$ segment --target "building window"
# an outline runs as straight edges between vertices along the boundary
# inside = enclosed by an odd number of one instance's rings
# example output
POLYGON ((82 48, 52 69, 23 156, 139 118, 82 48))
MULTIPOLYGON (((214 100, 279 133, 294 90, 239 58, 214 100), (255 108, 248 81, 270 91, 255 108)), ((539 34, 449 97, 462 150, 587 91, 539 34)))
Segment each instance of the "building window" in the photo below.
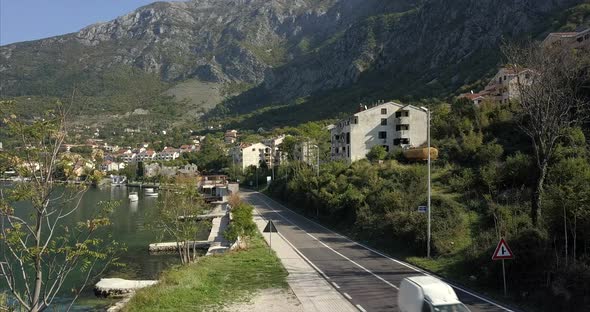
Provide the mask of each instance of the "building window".
POLYGON ((358 124, 358 117, 355 116, 353 122, 354 124, 358 124))
POLYGON ((402 131, 409 130, 409 125, 396 125, 396 131, 402 131))
POLYGON ((409 117, 409 111, 403 110, 401 111, 397 111, 395 116, 398 118, 403 117, 409 117))
POLYGON ((344 153, 346 151, 346 147, 343 147, 342 150, 344 153))
POLYGON ((382 126, 386 126, 387 124, 387 119, 383 118, 382 120, 381 118, 381 124, 382 126))
POLYGON ((578 42, 581 42, 585 39, 581 36, 578 38, 577 39, 578 42))
POLYGON ((382 108, 381 110, 381 114, 387 114, 387 109, 386 108, 382 108))
POLYGON ((338 136, 340 135, 335 135, 334 138, 335 141, 338 141, 340 137, 338 136))
POLYGON ((387 132, 383 131, 380 131, 378 135, 379 139, 386 139, 387 137, 387 132))
POLYGON ((350 144, 351 139, 350 138, 350 132, 349 132, 347 133, 346 134, 346 144, 350 144))

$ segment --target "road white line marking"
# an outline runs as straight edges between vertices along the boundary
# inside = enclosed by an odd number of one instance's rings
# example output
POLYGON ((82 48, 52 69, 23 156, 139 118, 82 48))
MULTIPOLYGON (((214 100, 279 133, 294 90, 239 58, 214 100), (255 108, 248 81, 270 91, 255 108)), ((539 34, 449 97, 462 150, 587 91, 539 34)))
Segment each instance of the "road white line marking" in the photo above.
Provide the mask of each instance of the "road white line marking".
POLYGON ((352 297, 346 293, 343 293, 343 294, 347 299, 352 300, 352 297))
MULTIPOLYGON (((355 241, 346 236, 336 232, 310 219, 302 217, 314 224, 352 243, 362 247, 374 253, 406 267, 423 274, 429 276, 433 276, 438 278, 444 281, 449 284, 455 288, 460 290, 472 296, 497 307, 505 310, 508 312, 516 312, 499 304, 488 299, 482 297, 463 288, 458 286, 451 282, 447 281, 443 278, 439 276, 425 271, 410 264, 391 258, 391 257, 363 244, 355 241)), ((256 192, 253 194, 258 194, 263 196, 279 206, 294 213, 298 215, 297 213, 264 194, 262 193, 256 192)))
POLYGON ((357 304, 356 307, 362 312, 366 312, 366 310, 359 304, 357 304))
MULTIPOLYGON (((280 236, 293 250, 309 264, 328 281, 331 278, 328 276, 320 269, 314 264, 301 252, 290 242, 280 233, 276 232, 276 234, 280 236)), ((256 207, 254 207, 259 217, 266 221, 262 216, 256 207)))
POLYGON ((334 282, 332 282, 333 285, 336 289, 340 289, 340 286, 334 282))
MULTIPOLYGON (((388 285, 397 290, 398 289, 400 289, 395 285, 386 280, 380 276, 374 273, 361 265, 332 248, 320 240, 305 231, 298 226, 287 218, 280 214, 276 214, 280 217, 294 226, 298 228, 325 247, 355 265, 368 273, 369 273, 388 285)), ((263 199, 262 198, 262 202, 267 206, 272 209, 268 203, 263 199)))

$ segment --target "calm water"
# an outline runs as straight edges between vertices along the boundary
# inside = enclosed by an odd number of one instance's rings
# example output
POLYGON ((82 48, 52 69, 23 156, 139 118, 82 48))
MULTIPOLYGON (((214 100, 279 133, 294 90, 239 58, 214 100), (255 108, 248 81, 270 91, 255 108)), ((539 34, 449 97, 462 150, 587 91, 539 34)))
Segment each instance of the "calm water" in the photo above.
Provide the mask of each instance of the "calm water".
MULTIPOLYGON (((127 250, 121 254, 121 262, 126 266, 111 268, 102 277, 116 277, 130 279, 157 279, 159 273, 170 266, 179 262, 174 255, 148 255, 148 245, 156 241, 156 235, 145 225, 154 214, 158 198, 145 196, 144 191, 136 188, 118 187, 107 186, 99 188, 91 187, 85 194, 79 210, 68 219, 67 223, 72 224, 92 217, 96 211, 97 203, 103 201, 116 201, 120 202, 111 215, 112 224, 108 230, 116 241, 123 243, 127 246, 127 250), (127 197, 130 191, 137 191, 139 195, 139 202, 130 202, 127 197)), ((75 311, 101 311, 112 302, 112 300, 96 298, 92 291, 95 281, 88 285, 84 293, 77 301, 75 311)), ((69 290, 75 282, 70 280, 69 285, 64 285, 63 290, 69 290)), ((63 307, 56 307, 51 311, 62 311, 63 307)), ((74 275, 71 279, 79 279, 79 276, 74 275)), ((20 205, 16 208, 25 208, 25 205, 20 205)), ((107 237, 106 230, 102 237, 107 237)), ((69 297, 66 291, 64 298, 69 297)), ((7 184, 0 187, 8 188, 7 184)), ((0 287, 5 288, 1 283, 0 287)))

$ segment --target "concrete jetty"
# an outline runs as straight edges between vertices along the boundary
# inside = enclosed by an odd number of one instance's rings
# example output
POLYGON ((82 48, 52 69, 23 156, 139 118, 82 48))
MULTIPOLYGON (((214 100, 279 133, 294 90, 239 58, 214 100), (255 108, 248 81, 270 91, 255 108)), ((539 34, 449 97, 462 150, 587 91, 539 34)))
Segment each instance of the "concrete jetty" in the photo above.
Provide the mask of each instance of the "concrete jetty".
POLYGON ((158 283, 158 281, 152 280, 127 280, 119 278, 103 278, 95 285, 94 290, 95 295, 99 297, 123 297, 129 294, 134 292, 138 289, 154 285, 158 283))
POLYGON ((214 202, 215 207, 210 212, 206 214, 198 215, 179 216, 178 219, 182 221, 187 220, 199 220, 197 221, 206 220, 212 220, 216 218, 220 218, 226 216, 224 215, 228 214, 229 208, 228 204, 225 202, 214 202))
POLYGON ((223 235, 229 224, 229 215, 227 214, 222 217, 214 218, 212 221, 212 228, 208 240, 211 243, 206 255, 207 256, 214 254, 222 253, 228 250, 231 244, 227 240, 223 235))
MULTIPOLYGON (((154 243, 149 245, 149 253, 167 252, 173 252, 177 250, 177 242, 164 242, 162 243, 154 243)), ((211 242, 207 240, 208 241, 192 241, 188 242, 189 248, 192 249, 194 248, 199 249, 205 249, 210 248, 211 242)), ((180 245, 182 249, 185 245, 180 245)))

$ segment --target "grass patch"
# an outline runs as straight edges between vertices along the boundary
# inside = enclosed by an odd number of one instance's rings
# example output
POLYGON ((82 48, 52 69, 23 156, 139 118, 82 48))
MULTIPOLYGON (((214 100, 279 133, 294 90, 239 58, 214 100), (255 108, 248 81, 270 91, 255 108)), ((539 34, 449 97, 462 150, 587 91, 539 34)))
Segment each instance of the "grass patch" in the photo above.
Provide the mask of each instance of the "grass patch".
POLYGON ((210 256, 201 258, 195 263, 185 267, 176 267, 165 272, 162 276, 158 285, 138 291, 123 311, 194 311, 213 310, 226 304, 238 301, 246 301, 258 290, 273 288, 287 288, 286 278, 287 273, 273 251, 271 253, 259 232, 251 240, 249 249, 216 256, 210 256))

